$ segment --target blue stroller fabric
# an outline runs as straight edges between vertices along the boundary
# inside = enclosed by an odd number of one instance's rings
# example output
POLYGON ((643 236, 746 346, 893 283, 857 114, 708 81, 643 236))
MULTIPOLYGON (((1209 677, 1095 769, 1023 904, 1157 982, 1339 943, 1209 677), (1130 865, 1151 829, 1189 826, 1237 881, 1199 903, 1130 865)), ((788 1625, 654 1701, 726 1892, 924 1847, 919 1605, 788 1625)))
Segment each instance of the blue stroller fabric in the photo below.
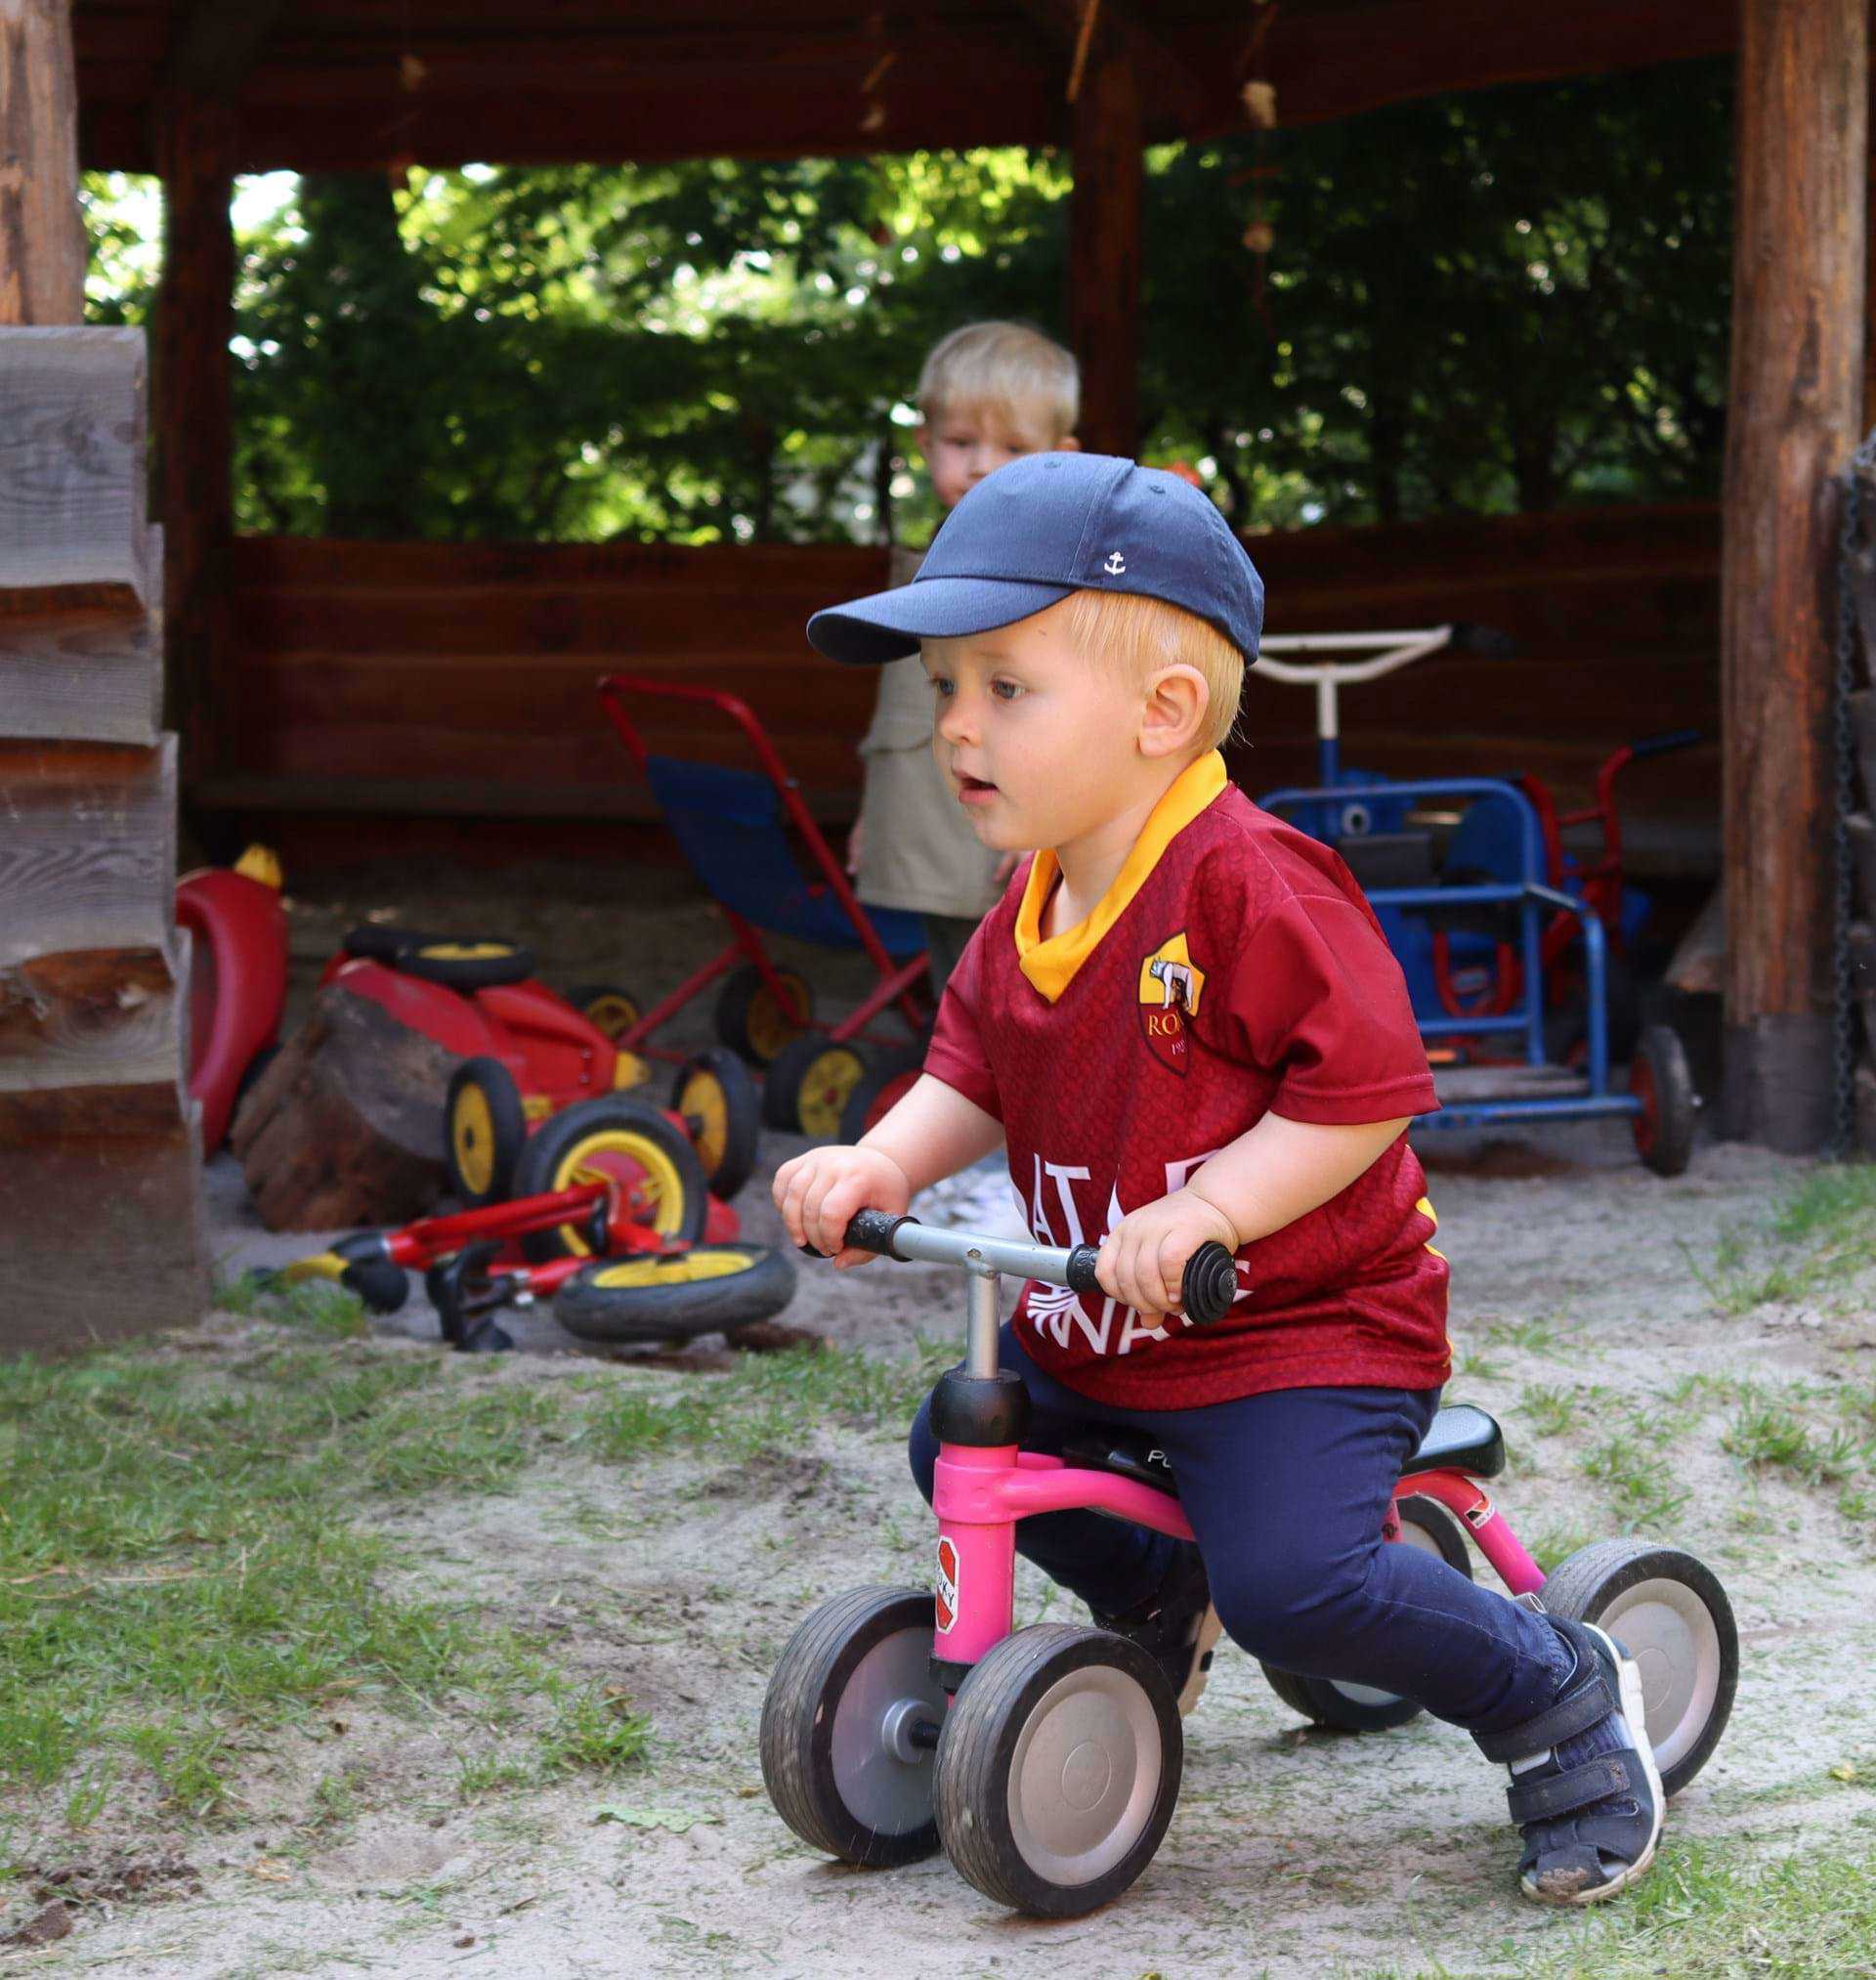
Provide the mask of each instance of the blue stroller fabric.
MULTIPOLYGON (((853 949, 862 946, 857 931, 827 882, 804 875, 790 845, 780 794, 769 779, 755 773, 653 754, 645 761, 649 785, 698 880, 715 900, 763 930, 789 934, 823 946, 853 949)), ((919 917, 898 910, 870 909, 867 914, 885 951, 896 959, 916 955, 927 945, 919 917)))

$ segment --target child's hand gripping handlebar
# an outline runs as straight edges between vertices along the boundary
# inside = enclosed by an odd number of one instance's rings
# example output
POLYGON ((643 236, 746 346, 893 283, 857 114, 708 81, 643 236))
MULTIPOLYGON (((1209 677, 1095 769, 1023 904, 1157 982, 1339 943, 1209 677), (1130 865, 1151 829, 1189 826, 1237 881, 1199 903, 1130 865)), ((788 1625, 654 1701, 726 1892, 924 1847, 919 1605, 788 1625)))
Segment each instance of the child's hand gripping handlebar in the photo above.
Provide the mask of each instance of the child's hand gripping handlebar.
MULTIPOLYGON (((961 1266, 979 1272, 1005 1272, 1086 1293, 1100 1290, 1095 1272, 1098 1247, 1086 1244, 1068 1249, 923 1225, 913 1217, 864 1209, 851 1220, 844 1234, 844 1245, 894 1259, 961 1266)), ((1207 1242, 1190 1256, 1182 1273, 1180 1310, 1193 1325, 1210 1325, 1223 1317, 1239 1292, 1234 1256, 1219 1243, 1207 1242)))

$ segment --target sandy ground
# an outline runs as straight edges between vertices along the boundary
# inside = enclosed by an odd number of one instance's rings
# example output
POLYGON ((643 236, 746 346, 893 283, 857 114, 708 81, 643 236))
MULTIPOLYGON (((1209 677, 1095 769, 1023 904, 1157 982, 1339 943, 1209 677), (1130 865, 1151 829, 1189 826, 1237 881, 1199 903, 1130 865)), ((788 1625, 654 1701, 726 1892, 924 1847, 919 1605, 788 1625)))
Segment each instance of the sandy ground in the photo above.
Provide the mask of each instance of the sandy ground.
MULTIPOLYGON (((274 1973, 956 1975, 1501 1972, 1581 1928, 1515 1898, 1502 1781, 1461 1735, 1427 1719, 1361 1739, 1307 1730, 1270 1694, 1254 1661, 1227 1645, 1187 1737, 1185 1790, 1160 1857, 1125 1900, 1065 1925, 1015 1919, 977 1896, 941 1858, 897 1872, 862 1873, 828 1863, 785 1829, 761 1790, 755 1729, 770 1665, 794 1623, 824 1596, 854 1585, 924 1581, 930 1534, 895 1435, 828 1435, 793 1453, 746 1463, 684 1455, 614 1470, 570 1457, 536 1464, 501 1494, 451 1502, 443 1545, 434 1507, 389 1516, 386 1529, 411 1543, 411 1585, 465 1594, 507 1619, 553 1610, 569 1660, 626 1689, 657 1723, 657 1748, 644 1774, 459 1802, 437 1740, 420 1720, 359 1726, 343 1748, 360 1778, 360 1814, 336 1842, 282 1868, 275 1847, 338 1755, 319 1724, 254 1753, 236 1824, 185 1842, 203 1888, 168 1904, 108 1907, 57 1948, 0 1957, 0 1970, 96 1970, 206 1980, 274 1973), (667 1812, 668 1828, 623 1828, 595 1817, 619 1801, 667 1812)), ((1727 1584, 1744 1641, 1737 1712, 1718 1758, 1670 1810, 1670 1831, 1758 1856, 1869 1843, 1876 1827, 1876 1535, 1840 1510, 1836 1490, 1747 1469, 1721 1445, 1737 1399, 1685 1386, 1695 1375, 1792 1386, 1822 1409, 1842 1384, 1876 1378, 1876 1271, 1819 1301, 1723 1313, 1699 1273, 1804 1174, 1800 1165, 1734 1146, 1703 1146, 1688 1176, 1664 1184, 1638 1168, 1622 1132, 1599 1126, 1549 1138, 1540 1159, 1465 1161, 1477 1142, 1429 1141, 1462 1367, 1450 1393, 1499 1412, 1512 1449, 1500 1500, 1521 1534, 1598 1537, 1623 1529, 1616 1487, 1585 1465, 1617 1433, 1663 1463, 1685 1497, 1660 1534, 1699 1553, 1727 1584), (1575 1403, 1570 1427, 1541 1409, 1531 1388, 1575 1403)), ((805 1265, 789 1322, 885 1353, 959 1328, 955 1287, 929 1269, 878 1266, 840 1277, 805 1265)), ((555 923, 554 976, 590 977, 618 911, 600 904, 555 923)), ((584 1365, 547 1321, 530 1319, 498 1381, 552 1381, 584 1365)), ((236 1176, 217 1176, 218 1228, 233 1263, 270 1254, 281 1243, 243 1225, 236 1176)), ((926 1210, 954 1222, 997 1213, 1000 1189, 973 1177, 926 1210)), ((361 899, 295 916, 303 970, 361 899)), ((708 941, 703 912, 675 897, 657 914, 674 951, 708 941)), ((1071 1612, 1025 1569, 1018 1622, 1071 1612)), ((775 1234, 760 1174, 740 1199, 751 1237, 775 1234)), ((391 1325, 421 1338, 426 1316, 414 1306, 391 1325)), ((768 1139, 771 1164, 798 1144, 768 1139)))

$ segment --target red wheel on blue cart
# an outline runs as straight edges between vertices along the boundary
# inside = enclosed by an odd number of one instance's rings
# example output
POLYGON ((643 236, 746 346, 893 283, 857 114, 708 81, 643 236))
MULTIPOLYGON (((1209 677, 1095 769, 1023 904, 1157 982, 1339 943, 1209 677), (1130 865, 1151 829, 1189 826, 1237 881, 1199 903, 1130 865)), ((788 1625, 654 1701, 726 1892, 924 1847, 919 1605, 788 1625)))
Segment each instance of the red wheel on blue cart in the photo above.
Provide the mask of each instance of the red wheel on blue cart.
POLYGON ((1652 1025, 1643 1030, 1636 1047, 1630 1069, 1630 1092, 1641 1101, 1641 1110, 1633 1117, 1636 1148, 1644 1165, 1663 1178, 1684 1174, 1691 1159, 1699 1101, 1683 1043, 1670 1026, 1652 1025))

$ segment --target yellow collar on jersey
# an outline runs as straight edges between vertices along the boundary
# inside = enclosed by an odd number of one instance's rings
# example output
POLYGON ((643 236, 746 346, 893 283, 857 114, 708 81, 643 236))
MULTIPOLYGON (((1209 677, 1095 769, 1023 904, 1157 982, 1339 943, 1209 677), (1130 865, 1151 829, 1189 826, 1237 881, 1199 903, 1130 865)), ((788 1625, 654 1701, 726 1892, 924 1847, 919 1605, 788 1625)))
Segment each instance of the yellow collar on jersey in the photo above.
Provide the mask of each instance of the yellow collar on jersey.
POLYGON ((1045 940, 1041 933, 1043 912, 1060 871, 1054 852, 1041 849, 1033 862, 1015 923, 1015 941, 1021 972, 1049 1003, 1055 1002, 1147 881, 1171 841, 1223 792, 1228 782, 1222 755, 1215 750, 1191 762, 1167 791, 1149 816, 1118 875, 1088 916, 1075 926, 1045 940))

